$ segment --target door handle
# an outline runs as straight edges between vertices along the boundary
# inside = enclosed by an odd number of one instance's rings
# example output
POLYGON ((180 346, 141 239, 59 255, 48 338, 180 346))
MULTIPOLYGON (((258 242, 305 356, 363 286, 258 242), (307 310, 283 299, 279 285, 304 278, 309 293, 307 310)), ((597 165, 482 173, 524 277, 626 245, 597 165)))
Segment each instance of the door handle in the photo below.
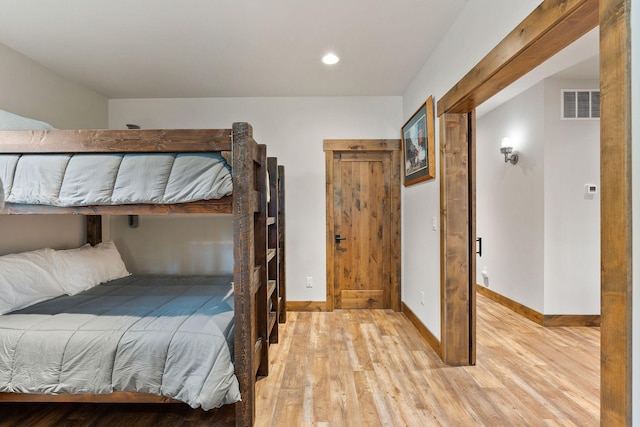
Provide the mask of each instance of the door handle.
POLYGON ((477 245, 477 247, 476 254, 478 254, 481 258, 482 254, 482 238, 480 237, 476 239, 477 245))
POLYGON ((336 234, 335 237, 335 243, 340 243, 340 241, 348 239, 345 237, 341 237, 340 234, 336 234))

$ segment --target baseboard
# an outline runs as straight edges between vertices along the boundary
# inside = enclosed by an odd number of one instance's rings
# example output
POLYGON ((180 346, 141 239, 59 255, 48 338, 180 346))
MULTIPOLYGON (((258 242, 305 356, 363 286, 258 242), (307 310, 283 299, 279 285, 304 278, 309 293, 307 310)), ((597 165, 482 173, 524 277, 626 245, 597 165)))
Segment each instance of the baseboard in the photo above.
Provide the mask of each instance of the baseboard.
POLYGON ((542 326, 549 327, 564 327, 587 326, 600 326, 600 315, 545 315, 521 304, 478 284, 476 287, 478 293, 492 300, 542 326))
POLYGON ((322 312, 326 311, 326 303, 323 301, 287 301, 286 303, 287 311, 296 312, 313 312, 315 311, 322 312))
POLYGON ((477 285, 476 288, 477 292, 482 295, 523 316, 528 319, 542 326, 544 325, 544 315, 526 306, 493 291, 481 285, 477 285))
POLYGON ((441 351, 440 342, 429 330, 418 318, 409 308, 403 301, 402 303, 402 312, 408 319, 413 326, 417 329, 420 334, 434 351, 441 357, 441 351))
POLYGON ((601 315, 544 315, 544 327, 574 327, 578 326, 587 327, 599 327, 601 322, 601 315))

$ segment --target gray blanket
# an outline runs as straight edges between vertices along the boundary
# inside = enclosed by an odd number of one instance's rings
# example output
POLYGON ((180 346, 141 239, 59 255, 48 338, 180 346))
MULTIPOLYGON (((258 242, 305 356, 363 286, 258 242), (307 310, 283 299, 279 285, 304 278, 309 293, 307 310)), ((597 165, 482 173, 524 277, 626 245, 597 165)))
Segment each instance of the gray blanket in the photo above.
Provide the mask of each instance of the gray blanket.
POLYGON ((0 391, 28 393, 73 394, 86 393, 99 394, 117 391, 136 391, 166 396, 206 410, 241 400, 231 358, 233 338, 233 292, 230 277, 178 277, 174 276, 152 277, 131 276, 100 285, 78 295, 59 297, 0 317, 0 391))

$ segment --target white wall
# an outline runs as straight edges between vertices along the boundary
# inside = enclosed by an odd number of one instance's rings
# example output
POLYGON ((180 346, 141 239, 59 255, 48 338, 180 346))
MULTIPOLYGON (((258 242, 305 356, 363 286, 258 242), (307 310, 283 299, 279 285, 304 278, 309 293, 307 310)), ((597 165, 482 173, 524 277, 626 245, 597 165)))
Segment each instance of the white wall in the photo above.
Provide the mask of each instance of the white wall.
MULTIPOLYGON (((439 45, 403 94, 403 124, 430 94, 439 99, 517 25, 540 4, 540 0, 505 1, 501 0, 470 0, 451 28, 443 37, 439 45)), ((435 337, 440 338, 440 234, 423 225, 433 217, 440 218, 439 177, 435 180, 422 183, 403 190, 403 300, 435 337), (425 306, 420 305, 418 296, 421 290, 425 292, 425 306)), ((436 117, 436 152, 439 152, 439 125, 436 117)))
MULTIPOLYGON (((634 363, 632 369, 632 408, 640 408, 640 365, 639 361, 640 349, 640 257, 638 253, 640 249, 640 197, 634 196, 632 202, 633 206, 632 215, 633 232, 632 241, 634 252, 632 268, 633 273, 633 322, 633 336, 632 351, 634 363)), ((632 44, 632 111, 636 113, 632 115, 632 188, 636 189, 634 195, 638 194, 637 190, 640 186, 640 115, 636 112, 640 111, 640 5, 640 0, 631 0, 632 15, 631 22, 632 44)), ((640 427, 640 409, 635 409, 633 413, 633 426, 640 427)))
POLYGON ((483 257, 477 257, 477 281, 496 292, 544 314, 600 314, 600 213, 599 192, 593 197, 584 197, 584 183, 599 185, 599 120, 560 120, 560 89, 598 89, 598 81, 547 79, 477 119, 477 233, 483 240, 483 257), (520 157, 517 165, 505 164, 499 150, 501 138, 509 136, 520 157), (484 281, 481 272, 487 267, 488 279, 484 281))
MULTIPOLYGON (((46 121, 58 128, 105 128, 107 124, 107 100, 101 95, 69 81, 22 55, 0 44, 0 62, 2 69, 0 73, 0 108, 21 115, 46 121)), ((0 254, 29 250, 47 246, 61 249, 79 246, 85 242, 83 218, 75 216, 10 216, 0 216, 0 254)))
POLYGON ((544 263, 545 231, 544 214, 545 178, 544 81, 540 83, 478 119, 476 123, 476 174, 477 236, 482 238, 483 257, 477 256, 477 281, 494 291, 540 312, 544 311, 544 263), (502 137, 509 137, 520 157, 516 165, 504 162, 504 157, 500 151, 502 137), (483 281, 481 273, 486 268, 489 278, 483 281))
MULTIPOLYGON (((257 142, 268 144, 268 156, 277 156, 286 171, 287 249, 287 298, 292 301, 326 301, 325 200, 325 164, 322 139, 359 138, 398 138, 402 112, 401 97, 345 97, 303 98, 212 98, 190 99, 127 99, 109 101, 109 128, 123 128, 126 123, 137 123, 143 128, 230 128, 234 121, 246 121, 252 124, 257 142), (306 276, 313 277, 315 286, 309 290, 305 286, 306 276)), ((135 270, 144 271, 154 265, 167 265, 167 270, 172 270, 178 266, 186 272, 196 272, 203 267, 203 263, 194 263, 190 258, 197 248, 216 239, 210 235, 198 235, 200 229, 187 218, 182 225, 175 225, 172 218, 154 220, 154 224, 142 217, 139 229, 129 229, 123 220, 111 220, 111 235, 125 253, 125 262, 135 270), (190 249, 178 255, 171 245, 184 247, 185 243, 175 231, 167 238, 170 244, 160 244, 158 239, 169 228, 179 227, 191 235, 190 249), (154 260, 147 259, 149 250, 153 250, 154 260), (141 233, 145 233, 145 238, 133 243, 141 233)), ((228 245, 229 236, 222 236, 223 245, 228 245)), ((224 248, 218 248, 214 250, 217 257, 224 248)))
POLYGON ((119 249, 129 271, 136 273, 159 274, 233 274, 233 232, 231 215, 185 215, 173 216, 169 219, 162 216, 139 216, 139 227, 129 229, 127 216, 114 216, 110 218, 110 234, 119 249))
POLYGON ((0 108, 15 113, 47 122, 60 129, 105 128, 107 124, 107 99, 94 91, 70 81, 4 45, 0 44, 0 62, 2 69, 0 76, 0 108))
POLYGON ((544 314, 600 314, 600 120, 560 120, 561 89, 599 89, 599 80, 577 80, 573 81, 548 79, 544 82, 545 88, 545 116, 544 123, 545 145, 544 168, 545 192, 544 221, 545 232, 544 257, 544 314), (585 196, 584 184, 596 184, 599 192, 592 196, 585 196))

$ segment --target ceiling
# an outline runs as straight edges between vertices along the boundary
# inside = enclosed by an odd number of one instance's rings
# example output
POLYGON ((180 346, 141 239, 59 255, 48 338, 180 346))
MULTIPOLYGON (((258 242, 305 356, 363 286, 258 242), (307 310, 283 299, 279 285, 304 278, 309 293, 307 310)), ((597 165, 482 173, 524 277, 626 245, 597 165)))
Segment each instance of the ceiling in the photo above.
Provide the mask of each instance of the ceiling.
POLYGON ((28 0, 0 0, 0 42, 73 81, 90 88, 109 98, 289 96, 348 96, 401 95, 469 0, 181 0, 28 0), (321 63, 321 56, 331 50, 341 58, 340 64, 330 67, 321 63))

